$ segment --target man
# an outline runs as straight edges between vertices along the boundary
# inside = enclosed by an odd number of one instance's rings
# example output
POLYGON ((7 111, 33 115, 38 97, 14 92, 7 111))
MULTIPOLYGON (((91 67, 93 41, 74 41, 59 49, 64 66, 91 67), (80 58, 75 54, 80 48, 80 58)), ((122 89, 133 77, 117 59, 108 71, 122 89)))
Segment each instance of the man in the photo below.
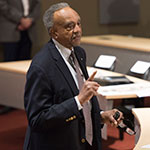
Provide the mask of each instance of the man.
POLYGON ((0 43, 2 43, 4 50, 4 61, 10 61, 23 60, 30 59, 32 41, 35 37, 35 23, 40 13, 39 14, 40 4, 40 0, 0 0, 0 43))
MULTIPOLYGON (((35 23, 40 13, 39 8, 40 10, 40 0, 0 0, 0 44, 2 44, 4 51, 4 61, 11 61, 26 60, 31 58, 31 53, 32 41, 35 37, 35 23)), ((0 110, 0 114, 2 114, 8 112, 13 109, 11 107, 3 106, 0 110)))
POLYGON ((51 39, 33 59, 27 75, 27 81, 25 91, 25 99, 24 99, 27 116, 29 123, 24 145, 24 150, 101 150, 101 127, 103 123, 110 123, 116 127, 123 114, 116 121, 113 116, 117 110, 113 110, 102 112, 99 108, 96 97, 99 84, 93 81, 96 71, 89 78, 86 68, 86 58, 84 50, 79 46, 82 33, 81 24, 81 20, 77 12, 72 9, 67 3, 59 3, 54 5, 53 5, 46 11, 43 19, 46 27, 51 37, 51 39), (86 113, 84 113, 85 103, 90 106, 88 112, 92 118, 92 124, 87 125, 90 121, 86 122, 86 113), (69 61, 70 56, 73 51, 75 54, 75 64, 79 62, 79 68, 76 66, 72 67, 69 61), (82 75, 84 82, 82 86, 78 79, 79 71, 82 75), (88 131, 87 127, 92 126, 92 132, 88 135, 88 131))

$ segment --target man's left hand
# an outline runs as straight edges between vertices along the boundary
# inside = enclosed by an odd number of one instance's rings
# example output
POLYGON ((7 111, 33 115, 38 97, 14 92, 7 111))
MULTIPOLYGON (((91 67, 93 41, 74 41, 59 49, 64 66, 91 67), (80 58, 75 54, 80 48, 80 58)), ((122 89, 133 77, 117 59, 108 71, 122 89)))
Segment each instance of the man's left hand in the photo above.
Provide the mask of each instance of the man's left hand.
POLYGON ((107 124, 111 124, 111 126, 113 126, 117 127, 120 122, 123 118, 123 113, 116 109, 112 109, 112 110, 105 111, 101 113, 102 122, 107 124), (117 111, 121 114, 120 115, 118 119, 116 121, 114 117, 114 116, 117 111))

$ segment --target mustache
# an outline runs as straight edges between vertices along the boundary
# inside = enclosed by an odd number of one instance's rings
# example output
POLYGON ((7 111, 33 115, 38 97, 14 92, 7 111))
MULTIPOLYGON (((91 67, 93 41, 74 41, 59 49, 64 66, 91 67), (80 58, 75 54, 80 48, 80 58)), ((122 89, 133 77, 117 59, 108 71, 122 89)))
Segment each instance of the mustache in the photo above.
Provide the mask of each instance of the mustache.
POLYGON ((81 37, 81 33, 76 33, 72 35, 72 39, 79 38, 81 37))

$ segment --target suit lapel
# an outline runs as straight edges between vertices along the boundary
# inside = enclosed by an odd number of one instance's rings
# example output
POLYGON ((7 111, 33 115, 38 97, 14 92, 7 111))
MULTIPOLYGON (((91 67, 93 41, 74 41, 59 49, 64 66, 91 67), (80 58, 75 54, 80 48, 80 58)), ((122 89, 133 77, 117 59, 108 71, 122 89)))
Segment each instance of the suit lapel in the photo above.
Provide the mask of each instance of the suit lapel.
POLYGON ((60 57, 56 63, 56 64, 62 73, 64 77, 66 80, 66 81, 70 87, 70 88, 75 95, 79 92, 74 80, 70 71, 62 58, 60 57))
POLYGON ((80 53, 77 49, 76 47, 75 50, 75 54, 78 61, 81 69, 86 80, 87 78, 88 80, 88 74, 86 68, 86 64, 84 64, 84 59, 86 58, 82 58, 84 57, 80 55, 80 53))
POLYGON ((76 85, 71 73, 62 57, 61 56, 59 52, 56 48, 53 42, 51 41, 49 45, 50 47, 52 56, 55 61, 57 66, 61 72, 69 86, 70 86, 70 88, 72 91, 74 95, 76 95, 80 92, 79 91, 76 85))

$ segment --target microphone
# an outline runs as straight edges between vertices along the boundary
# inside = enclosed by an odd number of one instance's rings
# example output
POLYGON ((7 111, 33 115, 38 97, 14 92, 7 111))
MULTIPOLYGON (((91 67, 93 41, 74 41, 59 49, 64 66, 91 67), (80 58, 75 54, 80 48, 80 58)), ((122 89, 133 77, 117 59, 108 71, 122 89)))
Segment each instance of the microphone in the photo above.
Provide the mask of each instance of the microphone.
MULTIPOLYGON (((118 124, 118 128, 120 128, 128 134, 130 135, 134 135, 136 133, 133 128, 134 128, 134 126, 132 122, 128 119, 125 119, 121 120, 122 121, 118 124)), ((120 116, 120 113, 118 111, 113 115, 115 116, 113 116, 116 121, 120 116)))

